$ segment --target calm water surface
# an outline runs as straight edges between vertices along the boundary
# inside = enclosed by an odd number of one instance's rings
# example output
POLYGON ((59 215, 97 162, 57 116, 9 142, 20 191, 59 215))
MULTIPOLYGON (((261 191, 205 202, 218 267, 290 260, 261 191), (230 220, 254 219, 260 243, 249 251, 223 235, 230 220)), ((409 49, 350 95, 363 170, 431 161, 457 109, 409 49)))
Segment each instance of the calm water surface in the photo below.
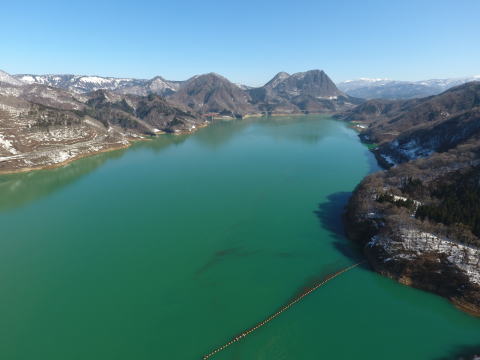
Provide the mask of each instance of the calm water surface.
MULTIPOLYGON (((376 169, 372 156, 345 124, 320 116, 305 116, 220 122, 189 136, 161 136, 158 140, 136 144, 132 148, 83 159, 59 169, 0 177, 0 358, 8 360, 110 360, 197 359, 278 308, 304 287, 327 273, 352 263, 358 253, 342 235, 338 217, 349 194, 365 175, 376 169)), ((359 267, 320 289, 262 329, 217 355, 216 359, 246 360, 311 359, 437 359, 465 346, 480 344, 480 321, 457 310, 442 298, 400 285, 359 267)))

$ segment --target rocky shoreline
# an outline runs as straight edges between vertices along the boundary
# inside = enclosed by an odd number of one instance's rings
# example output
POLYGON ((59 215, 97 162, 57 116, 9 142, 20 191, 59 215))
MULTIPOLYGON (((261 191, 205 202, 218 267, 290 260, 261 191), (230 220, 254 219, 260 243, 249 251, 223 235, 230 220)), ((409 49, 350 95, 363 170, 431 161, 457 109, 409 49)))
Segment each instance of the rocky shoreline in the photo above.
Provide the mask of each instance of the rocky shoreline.
POLYGON ((7 175, 11 174, 24 173, 34 171, 52 169, 64 166, 81 159, 96 155, 107 152, 119 150, 124 149, 129 147, 133 144, 131 142, 126 145, 111 147, 105 149, 78 155, 72 157, 64 161, 56 163, 45 165, 41 165, 33 167, 28 167, 13 169, 0 169, 0 175, 7 175))
POLYGON ((401 283, 441 295, 463 310, 476 316, 480 316, 480 96, 480 82, 471 82, 451 89, 439 95, 419 99, 403 100, 370 100, 349 111, 339 115, 339 119, 349 122, 359 133, 360 140, 369 145, 378 163, 384 170, 367 176, 356 188, 348 204, 345 219, 348 238, 364 247, 365 254, 374 270, 401 283))
MULTIPOLYGON (((405 180, 414 175, 423 180, 427 184, 435 184, 444 178, 451 181, 452 173, 462 172, 468 174, 472 167, 470 162, 463 164, 464 169, 458 170, 438 169, 438 175, 429 179, 418 168, 426 160, 419 160, 412 163, 401 164, 394 167, 368 176, 358 185, 348 203, 345 218, 346 233, 349 239, 361 245, 369 263, 375 271, 400 283, 437 294, 448 299, 458 308, 474 316, 480 316, 480 250, 473 234, 460 225, 456 228, 451 229, 441 224, 416 218, 416 211, 424 201, 429 201, 428 196, 413 196, 414 192, 409 190, 405 180)), ((429 161, 438 162, 441 156, 437 154, 429 161)), ((418 190, 419 194, 427 188, 426 184, 423 189, 418 190)))

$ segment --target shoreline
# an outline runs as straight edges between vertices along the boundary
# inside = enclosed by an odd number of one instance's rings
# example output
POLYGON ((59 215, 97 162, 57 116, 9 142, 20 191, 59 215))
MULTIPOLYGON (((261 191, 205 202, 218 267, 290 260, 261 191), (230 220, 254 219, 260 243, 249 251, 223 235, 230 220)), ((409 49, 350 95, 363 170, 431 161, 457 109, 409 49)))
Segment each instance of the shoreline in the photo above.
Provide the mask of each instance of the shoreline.
POLYGON ((214 120, 239 120, 251 118, 272 117, 289 116, 314 115, 331 115, 334 113, 311 113, 307 114, 301 113, 297 113, 287 114, 283 113, 267 115, 266 114, 255 114, 247 114, 241 118, 229 117, 214 117, 213 120, 208 122, 197 125, 194 130, 176 131, 170 132, 162 131, 150 136, 144 137, 133 137, 128 140, 128 144, 115 146, 88 153, 80 154, 61 162, 53 164, 13 169, 0 170, 0 176, 32 172, 33 171, 46 170, 58 168, 65 166, 75 161, 85 158, 103 153, 125 149, 127 149, 135 143, 141 141, 151 141, 160 136, 168 134, 175 135, 182 135, 193 134, 198 130, 209 126, 214 120))
MULTIPOLYGON (((107 148, 100 150, 94 152, 81 154, 68 159, 62 162, 47 165, 31 167, 23 168, 8 170, 0 170, 0 176, 5 175, 24 173, 35 171, 53 169, 65 166, 75 161, 92 156, 108 152, 125 149, 130 147, 136 141, 129 140, 129 143, 122 146, 116 146, 107 148)), ((135 140, 138 141, 143 141, 141 140, 135 140)))
MULTIPOLYGON (((24 173, 35 171, 44 170, 48 170, 62 167, 67 165, 75 161, 85 158, 97 155, 104 153, 126 149, 138 142, 145 141, 152 141, 162 135, 168 134, 175 135, 181 135, 190 134, 196 131, 189 131, 175 132, 171 133, 162 131, 155 134, 156 135, 145 137, 133 137, 128 139, 128 143, 123 145, 118 145, 110 147, 104 148, 104 149, 92 152, 80 154, 72 157, 64 161, 58 163, 46 165, 41 165, 33 167, 28 167, 15 169, 5 170, 0 170, 0 176, 24 173)), ((201 125, 197 126, 196 130, 208 126, 208 125, 201 125)))
MULTIPOLYGON (((302 112, 297 112, 293 113, 274 113, 270 114, 260 113, 247 114, 241 117, 242 118, 238 118, 231 116, 221 116, 213 117, 213 120, 239 120, 253 118, 259 118, 266 117, 264 118, 277 117, 281 117, 300 116, 317 115, 334 116, 338 112, 310 112, 306 113, 302 112)), ((340 120, 344 122, 346 121, 340 120)))
POLYGON ((432 289, 424 284, 418 282, 413 280, 410 276, 402 274, 395 274, 388 270, 382 270, 382 268, 378 266, 376 262, 371 260, 370 256, 366 256, 367 263, 370 265, 373 271, 380 275, 390 279, 404 286, 406 286, 438 296, 446 300, 452 304, 456 309, 473 317, 480 318, 480 308, 474 304, 460 297, 451 296, 447 296, 437 291, 432 290, 432 289))
MULTIPOLYGON (((412 278, 408 272, 404 273, 398 269, 385 267, 383 263, 385 256, 378 259, 365 246, 370 240, 369 236, 366 238, 368 232, 364 224, 356 222, 350 216, 344 215, 344 222, 345 232, 348 240, 357 244, 363 244, 363 253, 373 271, 380 275, 391 279, 400 284, 407 286, 439 296, 447 300, 458 310, 470 316, 480 318, 480 307, 475 301, 471 300, 471 296, 466 292, 459 294, 449 294, 440 288, 435 288, 435 283, 430 279, 424 279, 422 282, 415 278, 412 278)), ((377 163, 381 168, 380 172, 389 170, 392 166, 383 159, 377 148, 368 149, 374 156, 377 163)), ((347 207, 347 214, 353 198, 360 185, 368 175, 361 180, 349 201, 347 207)), ((353 129, 357 130, 359 139, 362 144, 369 145, 369 143, 362 140, 360 133, 362 133, 352 126, 353 129)), ((424 276, 428 276, 430 272, 421 272, 424 276)), ((411 265, 415 268, 415 264, 411 265)))
POLYGON ((469 303, 465 302, 460 299, 454 298, 450 299, 448 299, 457 309, 471 316, 475 317, 480 318, 480 308, 474 307, 469 303))

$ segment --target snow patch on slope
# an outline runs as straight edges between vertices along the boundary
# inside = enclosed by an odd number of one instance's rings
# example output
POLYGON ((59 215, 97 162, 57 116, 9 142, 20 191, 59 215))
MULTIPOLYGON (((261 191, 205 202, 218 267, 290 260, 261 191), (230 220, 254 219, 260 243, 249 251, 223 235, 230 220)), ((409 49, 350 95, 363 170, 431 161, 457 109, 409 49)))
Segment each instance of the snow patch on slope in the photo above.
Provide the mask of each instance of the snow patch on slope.
POLYGON ((398 234, 398 240, 388 236, 375 235, 367 245, 368 247, 378 246, 382 247, 388 254, 388 261, 396 259, 405 259, 412 260, 419 259, 427 253, 435 253, 447 255, 447 259, 465 273, 473 283, 480 285, 480 249, 452 241, 448 239, 439 237, 431 233, 410 229, 399 229, 398 234))
POLYGON ((0 134, 0 146, 4 148, 6 150, 11 154, 15 155, 18 153, 16 149, 13 146, 12 142, 4 137, 4 135, 0 134))
POLYGON ((16 79, 12 76, 5 72, 1 70, 0 71, 0 83, 6 83, 11 85, 20 86, 22 85, 22 82, 16 79))

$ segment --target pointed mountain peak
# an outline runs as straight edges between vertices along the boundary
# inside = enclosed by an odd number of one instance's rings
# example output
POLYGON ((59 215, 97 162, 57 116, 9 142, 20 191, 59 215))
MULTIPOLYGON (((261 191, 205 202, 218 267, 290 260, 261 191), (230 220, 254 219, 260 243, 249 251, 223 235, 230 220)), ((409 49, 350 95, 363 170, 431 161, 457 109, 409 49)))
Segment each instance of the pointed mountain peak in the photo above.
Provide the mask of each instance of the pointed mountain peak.
POLYGON ((167 81, 166 79, 161 76, 158 75, 156 76, 149 80, 152 81, 167 81))
POLYGON ((285 98, 291 98, 297 96, 311 96, 317 98, 332 98, 343 94, 336 86, 323 70, 310 70, 305 72, 300 72, 290 75, 283 72, 278 74, 268 83, 263 87, 274 93, 285 98))
POLYGON ((271 88, 275 87, 279 83, 284 80, 291 76, 286 72, 279 72, 268 82, 265 85, 265 87, 271 87, 271 88))
POLYGON ((290 76, 290 74, 286 72, 280 71, 282 72, 277 73, 274 78, 286 78, 290 76))
POLYGON ((182 87, 189 86, 197 86, 201 87, 206 86, 216 86, 219 84, 224 84, 230 86, 237 87, 237 86, 221 75, 216 73, 212 72, 207 74, 196 75, 189 79, 184 83, 182 87))

